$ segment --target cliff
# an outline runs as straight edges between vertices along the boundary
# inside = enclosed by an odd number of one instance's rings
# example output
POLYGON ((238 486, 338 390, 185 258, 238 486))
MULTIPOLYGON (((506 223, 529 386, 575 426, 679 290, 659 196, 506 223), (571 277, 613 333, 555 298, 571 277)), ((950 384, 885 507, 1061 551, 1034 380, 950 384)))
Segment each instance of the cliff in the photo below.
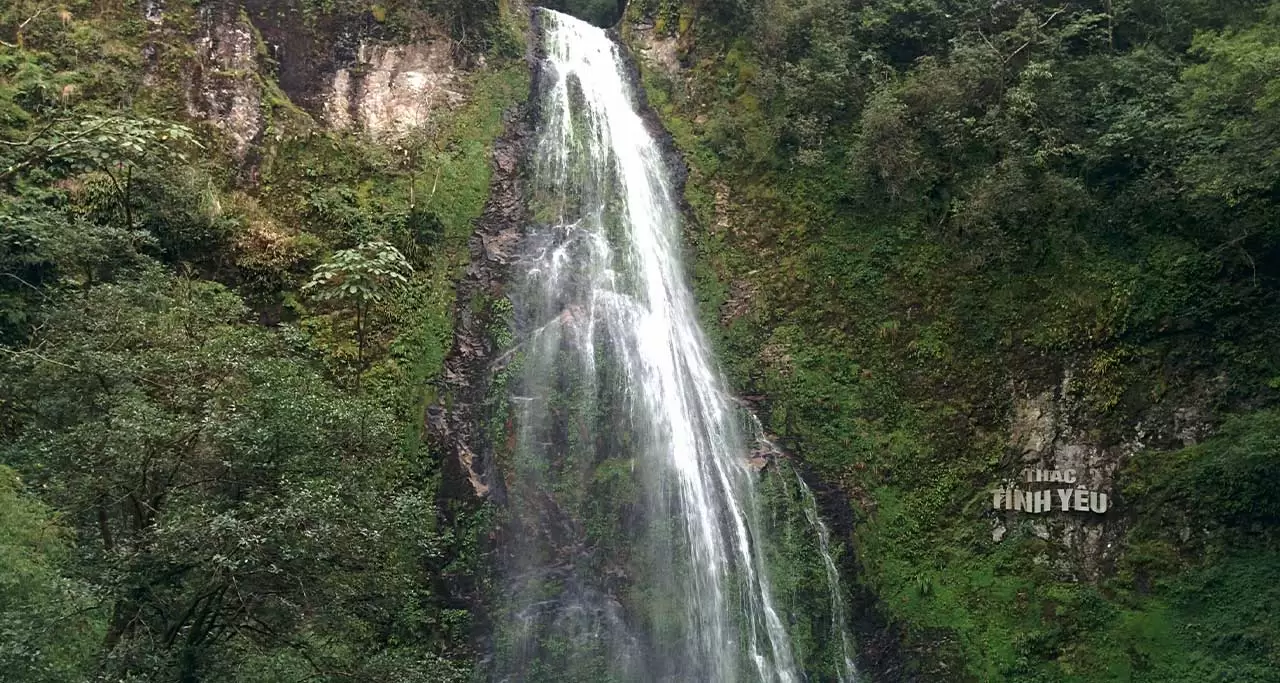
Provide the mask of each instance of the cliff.
POLYGON ((1051 9, 1026 3, 649 2, 632 2, 621 31, 641 59, 648 96, 688 162, 689 244, 705 322, 738 392, 751 400, 780 444, 807 463, 845 548, 847 586, 858 610, 863 667, 872 680, 1273 680, 1277 659, 1276 631, 1233 596, 1249 594, 1265 605, 1277 599, 1260 567, 1276 558, 1274 498, 1242 483, 1275 476, 1277 357, 1267 331, 1277 323, 1276 234, 1273 226, 1275 166, 1252 155, 1257 139, 1275 140, 1274 109, 1256 96, 1277 82, 1248 64, 1275 56, 1275 12, 1258 7, 1169 4, 1159 11, 1102 2, 1051 9))

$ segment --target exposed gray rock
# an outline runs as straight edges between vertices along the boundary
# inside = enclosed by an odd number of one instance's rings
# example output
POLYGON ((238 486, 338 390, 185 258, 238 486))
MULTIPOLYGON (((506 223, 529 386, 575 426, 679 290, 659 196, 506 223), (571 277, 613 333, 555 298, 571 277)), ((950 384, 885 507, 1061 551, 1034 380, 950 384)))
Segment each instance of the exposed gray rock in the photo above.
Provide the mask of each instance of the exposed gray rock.
MULTIPOLYGON (((334 16, 314 18, 315 24, 298 25, 304 18, 295 7, 277 7, 264 0, 214 0, 198 6, 194 58, 186 84, 186 108, 191 117, 208 121, 227 135, 232 156, 245 161, 267 127, 268 104, 264 83, 274 82, 295 106, 336 130, 361 130, 379 138, 427 125, 438 111, 457 107, 467 100, 461 84, 467 71, 484 65, 482 56, 463 64, 448 38, 427 30, 409 44, 392 44, 373 20, 334 16)), ((161 31, 165 20, 164 0, 147 0, 141 8, 151 30, 161 31)))
POLYGON ((333 74, 332 83, 323 103, 324 119, 332 128, 343 129, 356 126, 372 135, 401 132, 427 124, 436 109, 456 107, 466 99, 456 88, 460 70, 453 58, 448 42, 442 39, 434 42, 422 42, 405 45, 359 44, 354 66, 340 68, 333 74))
POLYGON ((144 3, 144 16, 149 23, 158 26, 163 24, 164 16, 164 3, 160 0, 146 0, 144 3))
POLYGON ((670 76, 676 75, 681 69, 679 58, 678 38, 674 36, 666 36, 658 35, 653 24, 631 25, 628 37, 628 42, 631 48, 637 52, 639 57, 646 65, 670 76))
POLYGON ((445 383, 450 396, 447 407, 433 407, 428 417, 428 426, 433 439, 445 453, 451 454, 444 463, 445 483, 448 495, 462 497, 457 489, 468 485, 476 498, 504 499, 504 487, 493 457, 493 444, 487 440, 484 403, 501 350, 495 348, 489 332, 488 308, 477 304, 502 296, 508 271, 529 220, 522 170, 532 132, 529 112, 525 110, 508 119, 506 133, 496 142, 493 157, 494 174, 486 207, 470 239, 471 262, 459 284, 453 346, 445 362, 445 383))
POLYGON ((253 28, 241 13, 237 3, 226 1, 202 5, 199 10, 199 30, 195 42, 195 59, 186 94, 188 114, 195 118, 207 120, 227 135, 233 156, 243 159, 263 131, 265 124, 262 88, 255 57, 255 36, 253 28))
POLYGON ((1019 477, 1024 470, 1074 470, 1077 482, 1050 485, 1056 488, 1082 488, 1109 494, 1110 508, 1103 514, 1054 510, 1048 513, 998 512, 992 522, 993 540, 998 541, 1019 524, 1030 524, 1029 531, 1053 545, 1051 565, 1064 580, 1096 580, 1108 570, 1118 554, 1126 518, 1123 510, 1118 508, 1117 475, 1130 458, 1149 447, 1189 446, 1204 438, 1209 428, 1205 411, 1197 406, 1169 407, 1153 406, 1123 434, 1105 439, 1093 423, 1097 420, 1077 401, 1073 373, 1068 368, 1055 386, 1040 390, 1015 390, 1008 430, 1011 455, 1008 476, 1019 477))

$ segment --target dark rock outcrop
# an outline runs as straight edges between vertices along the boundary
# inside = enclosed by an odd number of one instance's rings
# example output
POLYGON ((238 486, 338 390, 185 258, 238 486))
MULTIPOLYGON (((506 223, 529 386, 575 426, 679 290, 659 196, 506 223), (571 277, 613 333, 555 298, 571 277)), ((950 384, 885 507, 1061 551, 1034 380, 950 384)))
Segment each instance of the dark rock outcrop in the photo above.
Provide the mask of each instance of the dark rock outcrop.
POLYGON ((529 111, 527 107, 508 116, 506 133, 496 142, 493 154, 494 171, 488 202, 470 240, 471 262, 458 285, 453 346, 445 362, 446 403, 429 408, 428 425, 432 437, 445 455, 443 494, 457 497, 465 489, 479 499, 492 496, 501 501, 502 487, 484 428, 487 423, 483 408, 490 386, 494 362, 500 353, 489 333, 493 321, 491 307, 485 304, 503 296, 508 270, 516 256, 528 218, 523 176, 524 162, 532 133, 529 111))

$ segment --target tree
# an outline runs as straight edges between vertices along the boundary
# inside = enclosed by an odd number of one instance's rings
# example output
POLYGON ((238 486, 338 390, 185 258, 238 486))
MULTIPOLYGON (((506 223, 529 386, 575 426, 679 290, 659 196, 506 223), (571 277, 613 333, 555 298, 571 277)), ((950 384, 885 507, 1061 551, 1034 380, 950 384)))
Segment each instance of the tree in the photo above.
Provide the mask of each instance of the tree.
POLYGON ((1201 33, 1195 38, 1191 52, 1205 61, 1187 68, 1183 75, 1188 92, 1183 105, 1188 124, 1191 145, 1198 147, 1182 171, 1197 194, 1220 198, 1233 205, 1274 196, 1280 181, 1280 97, 1280 4, 1269 9, 1263 20, 1243 30, 1201 33))
POLYGON ((22 681, 89 681, 78 661, 99 662, 102 680, 218 681, 334 679, 338 670, 357 680, 458 680, 423 644, 451 624, 421 584, 421 567, 444 563, 444 539, 434 528, 433 493, 408 477, 410 463, 397 456, 395 413, 378 398, 341 392, 287 342, 287 334, 244 325, 247 312, 236 294, 208 281, 168 276, 155 267, 134 279, 52 294, 43 323, 25 348, 0 348, 0 423, 14 422, 13 437, 0 440, 0 458, 27 473, 32 486, 80 532, 73 571, 92 583, 96 599, 58 576, 64 545, 46 510, 18 493, 14 478, 0 466, 0 668, 22 681), (422 673, 402 676, 395 665, 410 663, 422 673))
POLYGON ((607 27, 616 23, 621 13, 623 3, 612 0, 560 0, 547 5, 552 8, 575 16, 599 26, 607 27))
MULTIPOLYGON (((358 372, 363 372, 367 322, 371 307, 382 301, 389 292, 408 283, 408 275, 413 269, 400 251, 386 241, 376 241, 362 244, 355 248, 337 251, 329 260, 316 268, 311 280, 303 287, 303 291, 312 291, 318 300, 334 300, 353 307, 355 315, 358 372)), ((359 385, 359 374, 357 374, 357 390, 359 385)))
POLYGON ((13 679, 34 683, 84 679, 93 660, 101 624, 87 588, 60 575, 61 563, 66 558, 69 533, 57 525, 46 507, 25 494, 15 472, 0 464, 0 669, 13 679))

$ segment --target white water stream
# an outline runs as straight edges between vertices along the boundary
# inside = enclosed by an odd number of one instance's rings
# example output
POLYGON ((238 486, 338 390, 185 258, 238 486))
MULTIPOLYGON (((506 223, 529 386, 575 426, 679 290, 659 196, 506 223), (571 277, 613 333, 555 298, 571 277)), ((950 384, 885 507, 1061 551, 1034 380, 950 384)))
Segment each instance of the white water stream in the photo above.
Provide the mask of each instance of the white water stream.
MULTIPOLYGON (((538 10, 544 54, 537 146, 533 165, 535 225, 516 303, 517 329, 524 328, 520 379, 511 402, 518 439, 512 502, 525 525, 510 546, 513 624, 496 668, 500 680, 541 680, 560 667, 605 680, 799 683, 810 679, 787 626, 801 616, 786 613, 772 586, 763 546, 761 513, 742 412, 727 396, 697 319, 681 256, 681 220, 664 154, 637 111, 619 49, 603 30, 563 14, 538 10), (621 471, 640 488, 614 533, 629 536, 610 552, 627 560, 600 559, 610 538, 592 540, 587 518, 600 504, 587 499, 602 485, 602 471, 621 471), (600 663, 587 665, 586 650, 600 654, 600 663), (648 617, 628 616, 648 609, 648 617)), ((841 661, 830 666, 839 681, 854 680, 837 577, 815 509, 806 509, 821 545, 833 612, 830 617, 841 661)), ((615 492, 619 507, 627 494, 615 492)))

